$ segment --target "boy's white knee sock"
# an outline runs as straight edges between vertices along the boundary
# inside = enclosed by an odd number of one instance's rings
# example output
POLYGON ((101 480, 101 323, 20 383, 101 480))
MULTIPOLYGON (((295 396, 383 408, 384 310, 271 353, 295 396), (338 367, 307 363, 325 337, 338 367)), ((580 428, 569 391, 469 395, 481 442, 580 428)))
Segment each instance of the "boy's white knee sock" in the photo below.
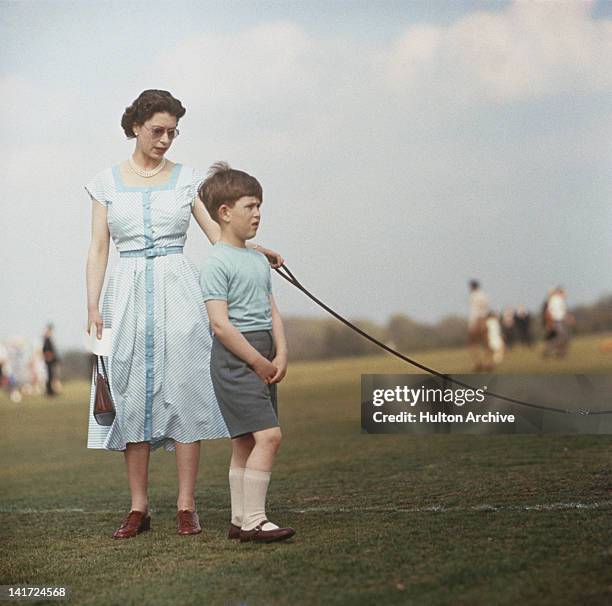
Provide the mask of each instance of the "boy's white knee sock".
POLYGON ((239 527, 242 525, 244 501, 243 480, 245 468, 235 467, 230 467, 229 472, 229 480, 231 500, 231 524, 239 527))
MULTIPOLYGON (((246 468, 244 471, 243 481, 244 503, 242 523, 242 530, 251 530, 267 518, 265 510, 266 497, 271 475, 271 472, 269 472, 246 468)), ((263 526, 264 531, 279 528, 275 524, 269 523, 263 526)))

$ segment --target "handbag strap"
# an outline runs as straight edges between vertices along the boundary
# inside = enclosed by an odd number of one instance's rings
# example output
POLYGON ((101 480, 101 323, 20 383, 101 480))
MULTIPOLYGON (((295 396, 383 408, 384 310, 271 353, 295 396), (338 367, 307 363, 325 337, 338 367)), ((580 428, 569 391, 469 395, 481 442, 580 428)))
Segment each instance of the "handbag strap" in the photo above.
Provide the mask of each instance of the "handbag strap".
POLYGON ((103 376, 108 379, 108 375, 104 361, 103 356, 97 355, 96 356, 96 368, 99 373, 99 365, 101 364, 103 372, 103 376))

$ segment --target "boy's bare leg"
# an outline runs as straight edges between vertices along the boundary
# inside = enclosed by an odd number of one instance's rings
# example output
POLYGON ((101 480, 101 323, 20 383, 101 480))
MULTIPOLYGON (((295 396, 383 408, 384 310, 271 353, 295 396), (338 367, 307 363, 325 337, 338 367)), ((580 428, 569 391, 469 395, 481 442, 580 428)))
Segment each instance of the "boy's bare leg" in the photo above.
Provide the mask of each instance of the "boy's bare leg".
POLYGON ((175 442, 176 452, 176 460, 178 476, 178 486, 177 509, 195 511, 195 487, 199 465, 200 451, 200 442, 185 443, 175 442))
POLYGON ((246 462, 246 467, 253 470, 271 472, 275 457, 280 447, 281 439, 281 432, 280 427, 276 427, 259 431, 252 433, 255 444, 246 462))
POLYGON ((232 455, 230 463, 230 468, 242 468, 246 467, 247 460, 249 457, 255 445, 255 441, 253 434, 249 433, 232 439, 232 455))

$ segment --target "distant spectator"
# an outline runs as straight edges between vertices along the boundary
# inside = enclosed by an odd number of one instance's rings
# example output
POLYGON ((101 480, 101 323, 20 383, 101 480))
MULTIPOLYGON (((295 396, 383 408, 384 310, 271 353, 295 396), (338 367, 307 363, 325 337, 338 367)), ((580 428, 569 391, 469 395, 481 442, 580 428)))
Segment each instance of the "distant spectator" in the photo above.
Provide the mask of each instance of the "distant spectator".
POLYGON ((491 311, 486 318, 487 344, 492 362, 486 370, 492 370, 494 365, 500 364, 503 360, 505 349, 505 345, 502 333, 502 327, 498 317, 495 313, 491 311))
POLYGON ((22 337, 18 336, 13 338, 7 343, 8 349, 8 372, 9 376, 8 385, 11 400, 17 403, 22 401, 24 393, 28 391, 29 379, 28 365, 27 344, 26 340, 22 337))
POLYGON ((478 280, 472 280, 468 283, 470 292, 469 299, 468 334, 468 344, 473 363, 473 369, 477 372, 491 368, 492 364, 490 352, 487 341, 487 332, 486 321, 489 311, 489 300, 486 294, 481 290, 478 280))
POLYGON ((8 384, 8 352, 6 346, 0 342, 0 389, 8 384))
POLYGON ((48 375, 42 351, 42 347, 39 345, 33 348, 29 362, 30 384, 32 393, 38 395, 44 394, 48 375))
POLYGON ((555 291, 555 289, 549 289, 541 308, 541 323, 544 333, 545 347, 545 351, 549 344, 555 337, 556 334, 554 328, 554 324, 550 315, 548 305, 551 297, 555 291))
POLYGON ((531 347, 533 340, 531 330, 531 316, 530 312, 526 310, 525 306, 521 304, 518 307, 514 317, 515 323, 516 335, 521 344, 531 347))
POLYGON ((507 308, 502 312, 501 323, 501 327, 504 341, 507 348, 510 349, 514 345, 515 339, 515 314, 513 308, 507 308))
POLYGON ((567 310, 565 290, 561 287, 557 287, 553 292, 548 301, 547 308, 547 313, 548 321, 552 324, 552 328, 554 332, 554 337, 548 340, 544 351, 544 355, 555 355, 561 357, 567 353, 569 338, 568 326, 570 319, 567 310))
POLYGON ((53 339, 53 327, 50 323, 45 330, 42 352, 47 370, 46 392, 48 396, 54 396, 58 394, 55 388, 56 382, 56 367, 59 360, 53 339))

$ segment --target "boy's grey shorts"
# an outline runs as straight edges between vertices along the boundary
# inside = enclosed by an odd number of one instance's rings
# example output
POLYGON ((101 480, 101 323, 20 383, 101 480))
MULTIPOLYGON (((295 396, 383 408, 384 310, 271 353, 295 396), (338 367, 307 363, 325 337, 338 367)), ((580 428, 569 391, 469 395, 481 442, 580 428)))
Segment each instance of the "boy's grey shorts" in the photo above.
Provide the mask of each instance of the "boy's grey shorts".
MULTIPOLYGON (((214 389, 222 415, 232 438, 248 433, 279 426, 277 407, 277 384, 266 385, 251 367, 228 350, 216 337, 213 341, 211 357, 211 376, 214 389)), ((242 333, 252 346, 268 359, 272 360, 275 354, 274 344, 271 331, 255 331, 242 333)))

